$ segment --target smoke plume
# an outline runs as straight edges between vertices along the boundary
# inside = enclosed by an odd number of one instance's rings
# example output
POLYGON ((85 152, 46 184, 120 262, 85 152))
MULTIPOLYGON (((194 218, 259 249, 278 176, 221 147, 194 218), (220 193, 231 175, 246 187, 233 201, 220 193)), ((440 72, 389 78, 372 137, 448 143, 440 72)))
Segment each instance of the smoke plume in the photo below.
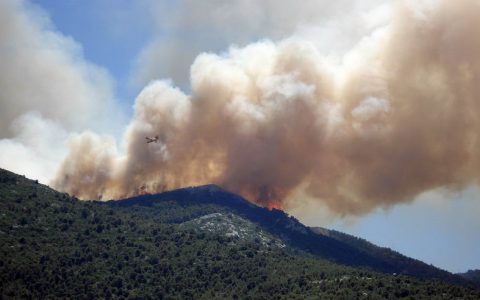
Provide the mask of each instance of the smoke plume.
POLYGON ((50 180, 68 151, 64 143, 70 131, 102 127, 101 117, 107 110, 112 118, 117 114, 111 105, 113 97, 111 80, 107 72, 99 67, 86 61, 83 57, 81 46, 72 39, 63 35, 55 29, 48 16, 41 8, 22 0, 1 0, 0 6, 0 166, 26 175, 46 183, 50 180))
POLYGON ((362 39, 339 63, 321 54, 315 44, 305 39, 292 37, 278 42, 264 40, 241 48, 233 47, 221 55, 206 53, 199 55, 191 67, 191 94, 186 94, 167 81, 152 81, 136 98, 134 115, 124 136, 124 151, 120 151, 113 140, 90 133, 81 134, 72 140, 70 153, 62 165, 54 182, 55 187, 83 198, 118 198, 138 194, 141 188, 152 193, 185 186, 215 183, 264 206, 281 206, 287 204, 293 193, 300 191, 310 200, 322 202, 333 212, 343 215, 357 215, 366 213, 377 207, 384 207, 411 200, 420 193, 441 187, 455 189, 480 182, 480 20, 480 6, 477 0, 402 1, 395 5, 390 23, 362 39), (145 137, 158 136, 158 142, 146 144, 145 137))

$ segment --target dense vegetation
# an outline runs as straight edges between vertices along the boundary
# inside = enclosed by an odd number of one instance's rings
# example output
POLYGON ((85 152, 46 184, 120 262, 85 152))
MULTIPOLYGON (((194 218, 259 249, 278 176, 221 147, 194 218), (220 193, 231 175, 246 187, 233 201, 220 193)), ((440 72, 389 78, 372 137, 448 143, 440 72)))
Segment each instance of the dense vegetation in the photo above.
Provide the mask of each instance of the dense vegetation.
MULTIPOLYGON (((220 231, 209 231, 197 221, 199 217, 215 213, 231 217, 231 212, 226 207, 211 203, 186 203, 172 199, 153 203, 149 206, 134 205, 126 206, 114 206, 93 202, 83 202, 12 173, 0 169, 0 298, 120 298, 143 299, 154 298, 177 299, 252 298, 261 299, 290 298, 379 298, 438 298, 449 299, 457 297, 479 299, 480 292, 474 289, 451 285, 438 281, 419 280, 404 276, 394 276, 335 264, 298 250, 280 246, 268 230, 259 236, 268 238, 265 244, 261 238, 246 239, 241 236, 224 234, 220 231)), ((245 222, 234 216, 229 226, 242 226, 245 222)), ((262 232, 263 229, 252 223, 248 232, 262 232)))
MULTIPOLYGON (((111 201, 106 204, 116 208, 123 207, 127 209, 145 207, 144 213, 152 215, 164 215, 167 210, 176 207, 189 208, 193 206, 210 206, 214 204, 217 210, 225 209, 238 215, 252 222, 272 235, 282 240, 293 248, 304 251, 335 263, 364 268, 385 273, 407 275, 422 279, 437 279, 454 284, 469 285, 468 281, 463 278, 417 260, 407 257, 389 249, 379 247, 359 238, 331 230, 307 227, 291 216, 280 210, 271 211, 254 205, 238 196, 213 185, 200 186, 202 187, 185 188, 154 195, 146 195, 118 201, 111 201)), ((183 222, 188 219, 181 217, 177 220, 178 213, 173 213, 171 218, 163 221, 172 222, 183 222)))
POLYGON ((466 279, 475 283, 479 286, 480 286, 480 270, 468 270, 467 272, 458 274, 466 279))

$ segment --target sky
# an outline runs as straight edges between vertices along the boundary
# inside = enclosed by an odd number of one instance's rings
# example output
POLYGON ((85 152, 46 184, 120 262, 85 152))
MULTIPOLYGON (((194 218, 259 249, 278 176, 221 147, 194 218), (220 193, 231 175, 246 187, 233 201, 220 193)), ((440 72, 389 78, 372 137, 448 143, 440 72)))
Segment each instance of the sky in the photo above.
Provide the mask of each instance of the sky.
MULTIPOLYGON (((146 155, 129 143, 137 137, 143 138, 150 121, 159 122, 180 136, 197 128, 182 125, 184 111, 190 109, 189 94, 194 98, 217 97, 223 90, 210 91, 209 87, 235 86, 224 91, 229 95, 244 87, 243 81, 232 75, 238 73, 232 66, 241 66, 248 72, 267 76, 269 71, 258 66, 268 65, 273 54, 288 69, 293 63, 306 77, 305 82, 329 72, 340 82, 348 81, 350 76, 362 84, 364 78, 373 79, 375 94, 352 109, 353 117, 359 116, 352 127, 375 134, 377 127, 366 127, 362 120, 375 118, 380 123, 394 106, 377 87, 383 76, 370 61, 370 57, 394 55, 394 59, 389 58, 389 66, 404 70, 394 63, 397 56, 405 64, 421 64, 429 55, 411 57, 387 48, 392 43, 382 37, 392 30, 412 46, 393 44, 406 53, 416 51, 410 28, 400 21, 392 22, 396 1, 379 0, 341 1, 307 0, 301 6, 295 1, 212 0, 206 1, 184 0, 179 1, 77 0, 5 0, 0 5, 0 20, 5 23, 0 32, 0 166, 42 181, 69 188, 56 174, 70 174, 75 167, 81 171, 85 191, 99 182, 105 184, 90 191, 95 195, 107 187, 113 189, 119 182, 110 183, 108 178, 135 164, 150 163, 135 159, 125 167, 124 161, 136 155, 146 155), (144 117, 163 104, 167 113, 144 117), (169 99, 166 103, 155 101, 158 93, 169 99), (230 81, 216 82, 211 76, 223 76, 230 81), (321 64, 321 74, 309 65, 321 64), (82 160, 95 162, 95 164, 81 164, 82 160), (303 57, 314 56, 304 64, 303 57), (316 59, 321 52, 321 63, 316 59), (361 73, 358 80, 353 74, 361 73)), ((477 174, 451 167, 454 177, 433 182, 430 177, 416 177, 414 173, 405 173, 424 185, 407 182, 402 188, 413 186, 411 193, 388 194, 390 203, 374 199, 383 193, 361 179, 352 180, 373 199, 367 205, 357 206, 347 200, 341 208, 327 201, 286 202, 286 210, 308 225, 331 228, 364 238, 372 242, 453 272, 480 269, 480 238, 479 229, 480 193, 477 174)), ((262 91, 270 98, 310 94, 309 86, 287 77, 266 78, 262 91), (280 86, 280 92, 269 85, 280 86)), ((474 58, 468 51, 477 45, 461 48, 447 48, 439 62, 425 63, 425 69, 435 63, 448 70, 427 78, 435 84, 450 74, 450 60, 457 62, 459 57, 474 58)), ((415 4, 411 1, 404 1, 420 24, 427 23, 444 28, 428 13, 435 10, 435 1, 422 0, 415 4)), ((235 184, 246 181, 236 173, 224 178, 227 186, 246 194, 251 191, 235 184)), ((453 39, 467 40, 469 32, 462 30, 462 23, 449 22, 462 34, 450 33, 453 39)), ((228 135, 229 131, 217 131, 223 124, 219 116, 219 123, 205 123, 205 131, 228 135)), ((299 189, 296 184, 294 190, 313 190, 312 195, 338 196, 325 189, 299 189)), ((461 112, 446 106, 448 120, 456 120, 461 112)), ((174 158, 166 143, 155 154, 174 158)), ((252 110, 250 106, 237 99, 235 109, 252 110)), ((364 165, 352 162, 347 166, 369 171, 364 165)), ((469 13, 459 4, 452 10, 461 14, 469 13)), ((425 163, 418 163, 418 174, 423 174, 422 166, 432 167, 425 163)), ((461 163, 463 156, 456 154, 452 163, 461 163)), ((277 113, 278 108, 262 111, 265 115, 277 113)), ((395 145, 400 154, 411 149, 395 145)), ((187 174, 172 169, 171 173, 183 177, 187 174)), ((322 85, 336 85, 322 77, 322 85)), ((250 93, 249 87, 239 93, 244 97, 250 93)), ((317 151, 317 144, 307 144, 307 148, 317 151)), ((378 181, 377 177, 365 172, 365 177, 378 181)), ((196 179, 179 182, 209 183, 196 179)), ((335 168, 342 164, 344 158, 335 160, 335 168)), ((433 40, 427 47, 442 47, 433 40)), ((303 151, 301 156, 310 157, 312 151, 303 151)), ((211 104, 198 102, 201 110, 211 104)), ((391 162, 380 167, 399 167, 391 162)), ((348 94, 353 85, 340 91, 348 94)), ((455 95, 454 88, 443 93, 455 95)), ((289 121, 280 113, 280 122, 289 121)), ((472 1, 461 1, 466 8, 472 1)), ((448 147, 445 152, 457 154, 448 147)), ((293 160, 303 166, 304 160, 293 160)), ((208 139, 210 135, 197 131, 208 139)), ((408 92, 397 86, 408 97, 408 92)), ((409 87, 419 85, 414 81, 409 87)), ((157 174, 151 170, 146 175, 157 174)), ((323 174, 319 179, 328 180, 323 174)))

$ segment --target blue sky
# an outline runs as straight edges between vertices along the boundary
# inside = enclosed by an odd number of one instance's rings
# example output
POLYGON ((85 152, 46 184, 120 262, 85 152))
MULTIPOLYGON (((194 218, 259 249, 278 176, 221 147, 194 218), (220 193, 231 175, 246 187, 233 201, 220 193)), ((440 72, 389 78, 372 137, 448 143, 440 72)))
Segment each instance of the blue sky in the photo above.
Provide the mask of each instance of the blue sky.
MULTIPOLYGON (((266 22, 254 22, 237 13, 228 16, 237 27, 219 26, 225 17, 216 15, 210 20, 205 20, 201 14, 192 16, 193 12, 181 11, 181 5, 192 5, 190 9, 198 9, 199 4, 189 1, 178 2, 172 1, 84 0, 32 0, 31 2, 43 9, 50 19, 55 29, 63 35, 71 38, 83 48, 84 59, 106 70, 113 81, 114 103, 127 115, 131 115, 135 97, 149 80, 171 77, 177 86, 188 92, 189 67, 197 55, 204 51, 225 52, 231 43, 243 46, 260 38, 280 39, 290 36, 294 31, 298 34, 312 34, 311 30, 297 25, 305 19, 311 18, 311 14, 300 12, 298 19, 286 20, 280 10, 278 18, 266 15, 266 22), (188 13, 188 23, 183 17, 188 13)), ((419 196, 416 201, 391 207, 386 210, 380 208, 363 217, 347 220, 339 219, 327 222, 310 217, 304 220, 309 224, 330 227, 364 238, 379 245, 391 248, 402 253, 453 272, 458 272, 476 268, 480 270, 480 257, 477 253, 480 248, 480 236, 478 232, 480 205, 480 192, 472 186, 460 193, 429 193, 419 196)), ((333 12, 325 26, 312 33, 331 38, 330 42, 319 42, 318 47, 329 54, 342 53, 358 40, 362 33, 344 28, 342 15, 333 12), (340 37, 335 33, 349 31, 340 37), (329 33, 322 28, 330 28, 329 33)), ((383 1, 365 1, 377 5, 383 1)), ((362 11, 363 5, 354 6, 362 11)), ((336 10, 333 3, 329 9, 336 10)))
POLYGON ((413 257, 453 272, 462 272, 469 269, 479 268, 480 260, 476 250, 480 248, 480 241, 478 232, 479 190, 472 187, 460 193, 445 195, 433 193, 421 196, 414 202, 410 204, 402 204, 387 210, 380 209, 364 218, 348 223, 344 221, 336 222, 330 226, 336 229, 364 238, 381 246, 388 247, 408 256, 413 257))
POLYGON ((90 0, 82 1, 68 0, 64 1, 50 0, 35 0, 30 2, 36 4, 47 12, 56 29, 64 35, 71 37, 82 46, 85 58, 95 64, 106 68, 115 79, 116 87, 115 91, 119 101, 132 104, 134 98, 139 91, 140 87, 136 87, 130 84, 130 79, 135 68, 136 58, 151 38, 150 21, 147 4, 142 1, 134 1, 122 0, 118 1, 108 0, 90 0))

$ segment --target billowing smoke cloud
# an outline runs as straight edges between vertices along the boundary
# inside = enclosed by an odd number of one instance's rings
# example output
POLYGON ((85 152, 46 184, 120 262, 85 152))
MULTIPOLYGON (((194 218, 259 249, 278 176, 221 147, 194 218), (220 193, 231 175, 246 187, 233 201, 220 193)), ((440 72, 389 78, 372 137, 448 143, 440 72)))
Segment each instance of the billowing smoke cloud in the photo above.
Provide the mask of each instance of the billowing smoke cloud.
POLYGON ((81 47, 73 40, 56 31, 44 11, 30 3, 18 0, 5 0, 0 3, 0 166, 47 182, 52 178, 58 166, 68 151, 64 143, 70 131, 88 128, 101 128, 106 122, 102 123, 105 118, 100 118, 107 110, 111 112, 110 117, 115 118, 117 113, 111 107, 113 97, 111 80, 106 71, 86 61, 83 57, 81 47))
POLYGON ((296 0, 261 0, 232 0, 228 1, 208 0, 201 1, 191 0, 180 0, 173 3, 168 1, 151 1, 151 9, 154 37, 139 55, 136 72, 133 80, 140 88, 153 79, 167 77, 182 87, 188 87, 190 65, 197 55, 203 52, 221 52, 230 45, 246 45, 253 41, 267 37, 273 41, 279 41, 294 35, 306 38, 326 55, 342 55, 375 27, 384 23, 388 18, 389 2, 384 0, 339 0, 335 1, 325 0, 304 0, 300 6, 296 0))
POLYGON ((141 188, 151 192, 198 184, 216 183, 263 205, 285 205, 293 193, 300 192, 311 200, 323 203, 332 211, 342 215, 367 213, 374 208, 411 200, 420 193, 440 187, 456 189, 478 181, 480 177, 480 118, 478 114, 480 110, 480 6, 477 0, 403 1, 396 6, 390 24, 363 39, 337 64, 321 54, 315 44, 304 39, 292 38, 277 42, 262 41, 243 48, 232 48, 222 55, 204 54, 198 56, 191 68, 191 94, 187 95, 167 81, 155 81, 148 85, 136 99, 134 116, 125 135, 125 152, 120 154, 113 142, 91 133, 78 136, 54 183, 56 187, 84 198, 117 198, 137 194, 141 188), (158 136, 159 142, 147 144, 144 137, 158 136))

